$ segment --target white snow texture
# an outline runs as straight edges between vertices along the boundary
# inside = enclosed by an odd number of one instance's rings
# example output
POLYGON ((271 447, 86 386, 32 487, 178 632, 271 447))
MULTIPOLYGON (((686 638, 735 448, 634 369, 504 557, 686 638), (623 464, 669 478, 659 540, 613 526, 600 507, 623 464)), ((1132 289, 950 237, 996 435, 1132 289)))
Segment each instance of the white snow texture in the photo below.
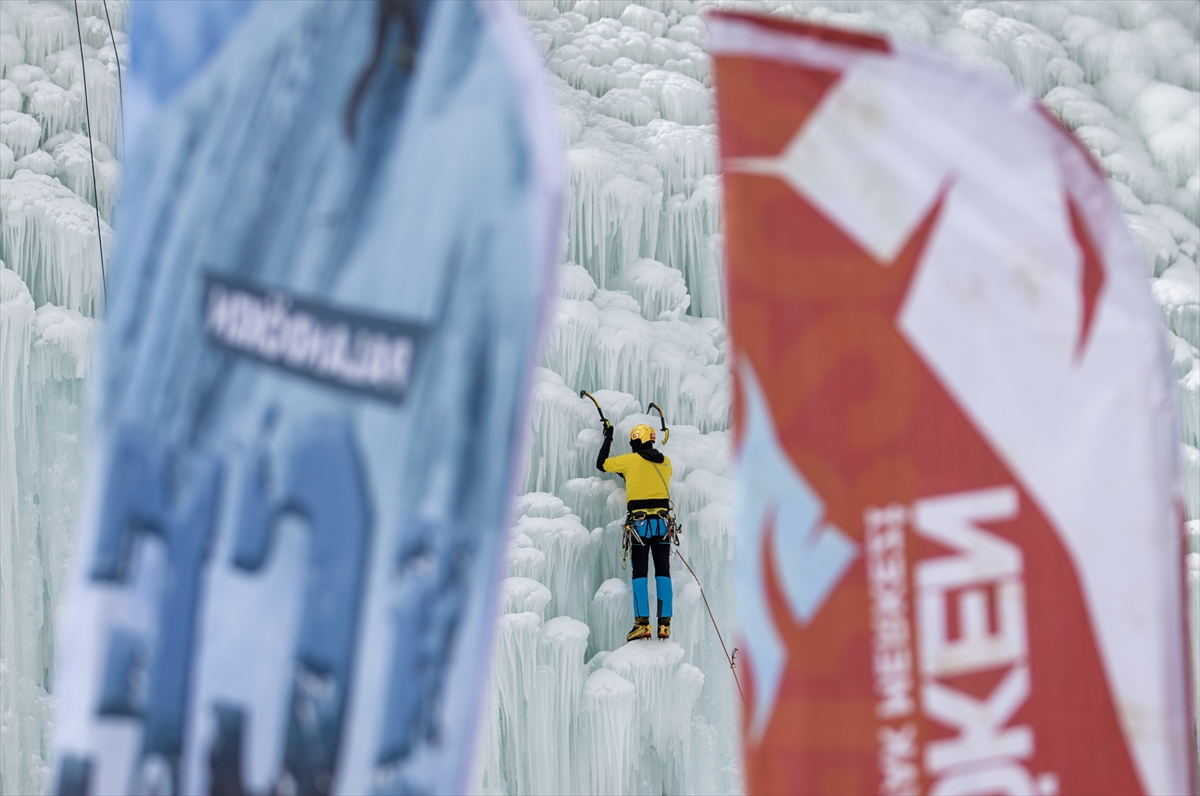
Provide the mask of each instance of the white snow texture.
MULTIPOLYGON (((577 391, 592 390, 617 428, 617 454, 652 400, 664 408, 673 432, 663 449, 674 464, 673 498, 685 529, 681 550, 696 570, 727 643, 733 643, 730 397, 720 264, 720 194, 710 59, 705 52, 704 0, 519 0, 547 60, 571 172, 559 302, 550 321, 529 410, 531 446, 512 531, 489 697, 477 753, 476 787, 482 793, 727 793, 740 791, 737 692, 695 582, 675 557, 673 639, 622 644, 633 617, 628 574, 618 558, 624 494, 616 477, 597 475, 593 464, 601 439, 596 411, 577 391)), ((0 794, 41 792, 47 775, 55 618, 83 472, 82 420, 92 337, 103 299, 95 210, 112 222, 120 170, 116 55, 101 0, 79 0, 97 181, 93 190, 73 3, 6 0, 0 7, 0 481, 0 794)), ((719 4, 877 32, 946 52, 1006 76, 1037 96, 1081 138, 1106 170, 1146 259, 1147 275, 1172 345, 1179 389, 1188 517, 1188 579, 1195 606, 1200 570, 1200 353, 1200 4, 1193 2, 896 2, 763 2, 719 4)), ((126 57, 125 0, 108 0, 116 47, 126 57)), ((111 251, 108 223, 100 224, 105 251, 111 251)))
POLYGON ((119 179, 117 47, 123 64, 127 55, 126 0, 108 0, 112 36, 101 0, 80 0, 78 29, 73 4, 6 0, 0 4, 0 794, 43 793, 48 774, 52 711, 50 692, 54 674, 54 622, 65 581, 83 474, 86 384, 91 362, 91 344, 104 299, 95 200, 99 193, 100 231, 105 252, 111 252, 113 215, 119 179), (85 114, 83 74, 86 70, 88 104, 85 114), (93 136, 89 149, 87 115, 93 136))

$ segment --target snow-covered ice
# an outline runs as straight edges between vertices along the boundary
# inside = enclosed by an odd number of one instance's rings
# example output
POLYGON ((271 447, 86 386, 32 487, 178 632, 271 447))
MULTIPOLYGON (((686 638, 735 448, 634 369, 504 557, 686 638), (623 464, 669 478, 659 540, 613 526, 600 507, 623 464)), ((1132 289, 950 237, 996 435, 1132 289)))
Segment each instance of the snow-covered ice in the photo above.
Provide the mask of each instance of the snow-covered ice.
MULTIPOLYGON (((734 792, 742 788, 737 769, 738 696, 697 585, 676 557, 672 562, 675 602, 672 641, 622 642, 632 619, 628 570, 621 570, 619 547, 624 494, 620 481, 593 469, 601 437, 595 409, 578 391, 592 391, 617 428, 615 452, 623 452, 631 425, 658 420, 644 412, 650 400, 662 406, 671 422, 672 495, 685 531, 680 549, 697 573, 727 643, 737 636, 730 598, 732 547, 728 369, 720 269, 721 198, 703 8, 714 3, 656 0, 633 6, 621 0, 520 0, 521 7, 547 60, 569 157, 568 237, 560 274, 560 293, 533 388, 525 497, 518 500, 509 554, 510 572, 537 579, 554 593, 546 618, 559 614, 588 622, 589 670, 573 720, 575 739, 588 749, 575 755, 575 789, 582 793, 734 792)), ((1082 139, 1105 169, 1144 255, 1150 287, 1162 311, 1179 386, 1181 442, 1189 517, 1200 517, 1200 312, 1200 175, 1200 6, 1186 3, 963 2, 756 1, 719 4, 877 32, 953 54, 1017 83, 1036 96, 1082 139)), ((539 769, 507 769, 490 739, 478 752, 494 775, 480 783, 483 792, 538 793, 565 786, 566 779, 537 779, 539 769)), ((1200 578, 1193 521, 1190 584, 1200 578)), ((513 658, 497 658, 494 684, 513 658)))
POLYGON ((114 40, 123 60, 127 55, 125 0, 108 0, 108 10, 114 26, 111 38, 100 0, 79 2, 80 27, 77 31, 73 4, 8 0, 0 5, 0 609, 0 794, 42 793, 50 763, 50 693, 54 675, 54 621, 65 580, 83 473, 86 383, 91 370, 91 349, 103 303, 100 251, 86 119, 79 40, 82 34, 101 219, 99 229, 106 252, 111 251, 113 215, 120 173, 118 161, 119 102, 114 40))
MULTIPOLYGON (((625 494, 619 481, 593 469, 601 438, 595 409, 578 391, 592 390, 617 428, 617 454, 635 422, 658 422, 644 411, 651 400, 663 407, 673 430, 664 450, 674 463, 673 497, 685 530, 681 550, 696 571, 727 643, 736 637, 731 599, 732 534, 728 362, 720 269, 721 197, 703 9, 709 0, 520 0, 548 66, 571 173, 560 297, 549 326, 528 412, 530 449, 512 525, 486 720, 480 732, 478 788, 487 793, 713 793, 738 791, 736 689, 694 580, 674 558, 674 639, 622 644, 632 616, 628 574, 618 555, 625 494)), ((7 1, 0 5, 0 261, 0 608, 0 793, 40 792, 45 772, 55 612, 82 475, 82 415, 94 328, 103 303, 94 201, 99 201, 102 240, 108 253, 121 164, 115 48, 127 57, 125 1, 109 0, 112 39, 99 0, 81 1, 82 65, 72 3, 7 1), (88 149, 82 106, 85 68, 93 139, 88 149)), ((1191 589, 1200 581, 1200 35, 1200 4, 1185 2, 905 2, 752 0, 737 7, 879 32, 953 54, 1022 85, 1075 131, 1107 173, 1146 260, 1147 278, 1163 316, 1179 388, 1191 589)))

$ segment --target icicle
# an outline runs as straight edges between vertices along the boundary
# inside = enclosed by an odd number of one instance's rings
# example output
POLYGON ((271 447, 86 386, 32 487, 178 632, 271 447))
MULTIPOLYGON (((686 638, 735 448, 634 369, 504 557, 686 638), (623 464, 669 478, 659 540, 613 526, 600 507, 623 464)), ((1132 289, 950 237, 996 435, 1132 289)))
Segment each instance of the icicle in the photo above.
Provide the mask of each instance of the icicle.
POLYGON ((46 72, 39 67, 32 64, 22 63, 13 67, 8 68, 5 73, 5 78, 13 82, 22 94, 26 94, 27 88, 31 83, 48 78, 46 72))
POLYGON ((478 745, 474 767, 475 773, 471 792, 480 796, 502 796, 506 793, 500 746, 500 720, 499 693, 496 685, 497 667, 494 656, 486 692, 485 703, 479 719, 480 723, 478 745))
POLYGON ((1182 440, 1186 443, 1193 446, 1200 446, 1200 365, 1194 365, 1189 373, 1179 380, 1179 388, 1182 440))
POLYGON ((688 307, 691 300, 681 272, 652 259, 643 258, 628 266, 622 275, 620 285, 638 301, 643 317, 649 320, 677 320, 688 307))
POLYGON ((634 755, 636 706, 636 690, 633 684, 606 668, 601 667, 591 673, 585 684, 581 701, 577 758, 583 762, 584 769, 580 784, 580 792, 595 794, 622 794, 631 792, 631 775, 635 761, 634 755))
POLYGON ((498 693, 500 730, 500 757, 507 782, 507 791, 511 793, 529 794, 534 792, 532 756, 529 752, 530 712, 533 706, 537 651, 542 622, 536 613, 527 612, 516 614, 504 614, 498 620, 495 663, 493 671, 498 693))
MULTIPOLYGON (((693 77, 678 72, 663 70, 652 70, 642 78, 639 89, 648 98, 664 119, 686 125, 710 124, 712 120, 711 102, 708 91, 702 83, 693 77)), ((687 43, 679 42, 677 46, 686 47, 687 43)))
POLYGON ((592 630, 588 650, 589 657, 601 651, 611 651, 617 649, 625 643, 625 636, 632 621, 632 592, 629 583, 619 578, 611 578, 603 582, 593 597, 588 612, 588 623, 592 630))
POLYGON ((67 132, 48 140, 44 146, 54 157, 54 174, 62 183, 87 202, 95 202, 95 193, 92 189, 92 152, 95 152, 96 184, 100 191, 100 213, 107 222, 112 216, 120 174, 120 163, 113 160, 113 152, 99 140, 95 140, 89 149, 88 138, 81 133, 67 132))
POLYGON ((689 730, 692 707, 699 689, 693 690, 699 674, 699 684, 703 683, 703 675, 693 667, 684 664, 690 671, 683 676, 687 686, 681 689, 676 687, 676 675, 683 657, 683 650, 677 643, 669 641, 646 640, 629 643, 610 653, 604 660, 603 666, 634 684, 638 694, 639 734, 643 741, 653 746, 662 757, 671 754, 673 745, 679 743, 689 730))
POLYGON ((538 20, 549 20, 556 19, 559 15, 558 9, 555 6, 553 0, 519 0, 518 6, 523 16, 529 19, 538 20))
POLYGON ((24 97, 13 81, 5 79, 0 79, 0 111, 10 110, 19 112, 23 109, 24 97))
POLYGON ((665 747, 657 749, 666 762, 663 773, 664 792, 683 792, 691 778, 691 733, 694 706, 706 680, 703 672, 695 666, 683 662, 676 671, 671 684, 672 695, 665 707, 667 711, 666 723, 673 731, 661 741, 665 747))
POLYGON ((518 533, 513 538, 507 551, 507 572, 514 577, 527 578, 539 581, 544 577, 545 559, 545 554, 533 546, 532 542, 526 534, 518 533))
POLYGON ((1160 276, 1170 264, 1179 258, 1179 248, 1169 230, 1156 218, 1151 214, 1136 215, 1127 215, 1127 224, 1141 246, 1149 276, 1160 276))
POLYGON ((597 539, 596 570, 597 579, 602 583, 615 578, 624 580, 630 577, 628 564, 622 569, 620 557, 623 537, 623 521, 625 514, 625 490, 619 489, 611 494, 609 500, 609 510, 615 512, 620 517, 605 525, 597 539))
POLYGON ((1072 130, 1085 126, 1108 126, 1115 117, 1111 110, 1095 99, 1095 90, 1088 86, 1061 86, 1051 89, 1042 100, 1045 105, 1055 112, 1062 121, 1072 130))
POLYGON ((44 563, 40 554, 36 510, 27 488, 36 484, 38 464, 36 451, 35 398, 28 372, 35 317, 34 303, 20 276, 0 264, 0 551, 0 649, 5 654, 0 662, 0 701, 5 707, 0 717, 0 780, 14 793, 41 791, 46 770, 41 750, 46 748, 49 701, 44 678, 53 646, 48 647, 42 634, 42 619, 46 615, 44 563))
POLYGON ((1200 448, 1181 442, 1180 446, 1183 464, 1183 469, 1187 515, 1190 520, 1200 518, 1200 448))
POLYGON ((559 288, 561 297, 568 300, 581 301, 591 301, 597 289, 595 282, 585 268, 574 263, 568 262, 559 267, 559 288))
POLYGON ((508 577, 503 583, 503 603, 502 612, 506 614, 532 612, 544 620, 546 607, 551 599, 550 590, 536 580, 524 577, 508 577))
POLYGON ((594 586, 591 575, 594 551, 590 544, 591 536, 574 514, 556 518, 522 517, 515 526, 530 538, 534 546, 546 555, 542 581, 551 589, 552 597, 546 613, 551 616, 568 616, 583 621, 587 616, 587 605, 594 586))
POLYGON ((604 288, 624 265, 640 256, 651 256, 656 247, 662 204, 662 179, 647 155, 635 147, 621 144, 597 130, 588 129, 568 154, 571 192, 568 204, 568 258, 586 267, 599 287, 604 288))
MULTIPOLYGON (((1067 60, 1067 52, 1057 40, 1030 24, 1012 18, 1000 18, 995 21, 987 35, 989 42, 993 44, 999 56, 1010 68, 1018 84, 1027 91, 1039 97, 1054 87, 1053 78, 1055 73, 1047 68, 1056 59, 1067 60)), ((1078 76, 1082 79, 1082 69, 1078 76)))
MULTIPOLYGON (((598 290, 590 303, 560 300, 542 360, 550 370, 559 370, 572 387, 585 388, 601 383, 646 402, 656 400, 675 422, 695 424, 706 431, 727 426, 729 403, 724 358, 724 329, 719 323, 683 316, 670 320, 672 314, 683 307, 686 299, 667 313, 667 320, 649 322, 644 319, 639 301, 623 292, 598 290)), ((539 400, 557 402, 560 414, 544 416, 561 425, 569 413, 572 389, 561 389, 551 375, 541 375, 535 388, 539 400)), ((634 285, 648 301, 671 305, 660 296, 672 294, 669 280, 661 280, 659 293, 654 293, 653 273, 635 271, 633 279, 650 277, 649 284, 634 285)), ((527 481, 529 488, 552 489, 549 481, 527 481)), ((535 434, 544 417, 535 414, 535 434)), ((536 452, 530 467, 537 467, 536 452)), ((546 442, 538 437, 534 447, 546 442)))
POLYGON ((23 45, 19 37, 10 32, 11 29, 8 24, 3 24, 0 34, 0 75, 6 74, 11 68, 24 63, 25 57, 23 45))
MULTIPOLYGON (((115 148, 119 111, 118 83, 114 68, 110 68, 97 58, 95 50, 85 45, 88 109, 93 127, 94 140, 103 142, 110 148, 115 148)), ((83 121, 86 117, 84 111, 83 68, 78 43, 52 55, 42 64, 53 81, 67 91, 75 107, 76 119, 83 121)), ((82 130, 82 124, 71 129, 82 130)))
POLYGON ((672 637, 684 649, 684 661, 693 664, 698 663, 696 655, 698 647, 704 642, 711 631, 711 627, 699 585, 677 559, 672 562, 673 600, 672 637))
POLYGON ((0 417, 0 458, 0 518, 8 534, 16 524, 17 470, 17 425, 32 426, 32 406, 30 401, 28 372, 30 348, 35 330, 35 309, 32 297, 18 274, 7 268, 0 260, 0 408, 4 409, 0 417))
POLYGON ((647 123, 645 135, 638 139, 637 144, 654 158, 655 166, 663 175, 665 195, 690 194, 700 178, 716 173, 717 167, 717 142, 715 128, 710 125, 689 126, 666 120, 660 120, 647 123))
POLYGON ((46 304, 37 309, 35 322, 36 340, 33 344, 30 370, 32 383, 40 386, 49 381, 59 381, 84 378, 90 370, 92 338, 96 324, 95 319, 87 318, 75 311, 46 304))
POLYGON ((55 172, 56 168, 53 157, 47 152, 40 150, 34 150, 29 154, 17 160, 14 166, 14 171, 25 169, 37 174, 53 176, 55 172))
POLYGON ((573 445, 583 436, 585 445, 591 445, 593 451, 598 450, 600 435, 595 419, 594 408, 572 389, 565 386, 558 375, 544 368, 536 368, 531 394, 532 451, 530 455, 526 486, 528 490, 554 491, 560 483, 580 474, 577 470, 578 457, 573 445))
POLYGON ((20 159, 36 150, 42 138, 42 127, 34 117, 14 110, 0 111, 0 140, 10 147, 15 158, 20 159))
POLYGON ((82 129, 84 116, 82 91, 76 92, 69 88, 64 88, 49 79, 30 82, 24 89, 27 110, 42 126, 48 139, 63 132, 82 129))
POLYGON ((620 12, 619 21, 625 26, 629 26, 647 34, 652 37, 659 37, 663 35, 668 25, 666 16, 662 12, 630 3, 620 12))
POLYGON ((566 505, 558 496, 545 492, 530 492, 517 498, 514 508, 514 514, 518 517, 525 516, 547 518, 558 518, 567 516, 570 512, 566 505))
POLYGON ((615 481, 595 476, 568 480, 561 486, 558 493, 562 500, 581 520, 585 528, 602 528, 617 517, 610 506, 609 500, 613 492, 620 489, 615 481))
POLYGON ((6 144, 0 142, 0 179, 6 179, 10 178, 15 170, 15 160, 11 148, 6 144))
POLYGON ((720 248, 713 243, 721 224, 720 207, 720 185, 718 175, 709 175, 698 180, 695 189, 688 198, 681 195, 672 196, 667 203, 663 218, 663 232, 660 238, 658 257, 662 262, 682 272, 692 299, 692 314, 704 317, 723 318, 723 285, 720 275, 720 248))
POLYGON ((1149 153, 1170 184, 1180 187, 1200 171, 1200 102, 1195 91, 1156 81, 1145 88, 1136 99, 1131 110, 1131 115, 1145 139, 1149 153))
MULTIPOLYGON (((19 171, 0 188, 0 255, 22 276, 38 304, 51 303, 94 316, 98 308, 101 291, 100 261, 94 209, 82 201, 54 178, 25 171, 19 171)), ((106 247, 111 245, 111 228, 103 222, 101 228, 106 247)))
POLYGON ((657 119, 660 115, 652 100, 641 91, 633 88, 614 88, 605 92, 596 107, 602 113, 627 122, 636 126, 646 125, 653 120, 657 119))
POLYGON ((561 299, 556 305, 544 346, 543 361, 545 366, 560 376, 566 385, 581 385, 580 389, 594 386, 595 377, 591 367, 600 321, 599 314, 594 304, 589 301, 578 301, 570 299, 561 299))
POLYGON ((1167 333, 1168 347, 1172 355, 1172 366, 1175 377, 1181 380, 1189 374, 1195 367, 1200 366, 1200 349, 1168 330, 1167 333))
POLYGON ((1151 290, 1162 311, 1165 323, 1170 330, 1193 346, 1200 347, 1200 275, 1195 265, 1181 259, 1174 265, 1164 271, 1161 277, 1152 283, 1151 290))
MULTIPOLYGON (((54 626, 46 620, 55 616, 66 575, 81 488, 84 444, 83 394, 90 365, 90 349, 100 291, 98 245, 90 173, 86 188, 77 181, 68 189, 55 178, 63 176, 53 148, 83 128, 82 83, 61 67, 69 57, 78 66, 79 52, 74 13, 55 4, 9 1, 0 5, 0 222, 0 280, 0 500, 0 640, 0 772, 5 792, 40 792, 46 787, 50 699, 48 691, 53 674, 54 626), (67 84, 55 84, 43 65, 67 84)), ((107 84, 110 68, 100 61, 89 60, 88 87, 98 92, 92 103, 94 124, 114 128, 118 96, 107 84)), ((115 202, 119 166, 112 160, 97 164, 100 206, 107 216, 115 202)), ((123 18, 124 3, 109 0, 116 21, 123 18)), ((82 2, 83 27, 90 30, 88 2, 82 2)), ((95 141, 98 157, 112 158, 99 138, 95 141)), ((112 232, 102 223, 107 246, 112 232)))
POLYGON ((534 793, 551 795, 572 792, 572 741, 574 734, 574 717, 577 712, 586 674, 584 655, 590 630, 584 622, 561 616, 546 622, 538 643, 537 660, 538 683, 534 693, 530 732, 527 740, 535 762, 534 793))
POLYGON ((57 4, 43 3, 8 3, 15 25, 16 33, 23 43, 25 56, 31 64, 43 66, 48 56, 73 44, 77 47, 78 36, 74 14, 57 4))

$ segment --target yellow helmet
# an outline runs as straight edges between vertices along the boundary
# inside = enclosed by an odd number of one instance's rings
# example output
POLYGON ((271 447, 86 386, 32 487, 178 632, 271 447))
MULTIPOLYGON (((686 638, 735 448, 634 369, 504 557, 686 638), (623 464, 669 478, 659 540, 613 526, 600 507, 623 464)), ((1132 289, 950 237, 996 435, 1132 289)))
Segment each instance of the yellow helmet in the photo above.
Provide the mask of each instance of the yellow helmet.
POLYGON ((638 440, 643 444, 655 442, 655 433, 652 427, 646 424, 640 424, 633 427, 630 433, 630 441, 638 440))

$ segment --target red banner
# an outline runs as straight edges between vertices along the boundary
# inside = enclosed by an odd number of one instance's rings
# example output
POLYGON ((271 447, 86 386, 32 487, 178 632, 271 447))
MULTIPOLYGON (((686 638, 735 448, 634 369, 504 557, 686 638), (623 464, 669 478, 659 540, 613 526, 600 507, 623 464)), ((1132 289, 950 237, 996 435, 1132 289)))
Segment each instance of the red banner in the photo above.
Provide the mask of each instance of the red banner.
POLYGON ((735 355, 740 611, 749 683, 743 727, 747 785, 753 793, 1119 794, 1192 792, 1185 672, 1179 487, 1172 382, 1158 315, 1145 285, 1142 262, 1103 179, 1087 153, 1041 106, 998 79, 883 38, 721 12, 710 17, 725 190, 729 314, 735 355))

